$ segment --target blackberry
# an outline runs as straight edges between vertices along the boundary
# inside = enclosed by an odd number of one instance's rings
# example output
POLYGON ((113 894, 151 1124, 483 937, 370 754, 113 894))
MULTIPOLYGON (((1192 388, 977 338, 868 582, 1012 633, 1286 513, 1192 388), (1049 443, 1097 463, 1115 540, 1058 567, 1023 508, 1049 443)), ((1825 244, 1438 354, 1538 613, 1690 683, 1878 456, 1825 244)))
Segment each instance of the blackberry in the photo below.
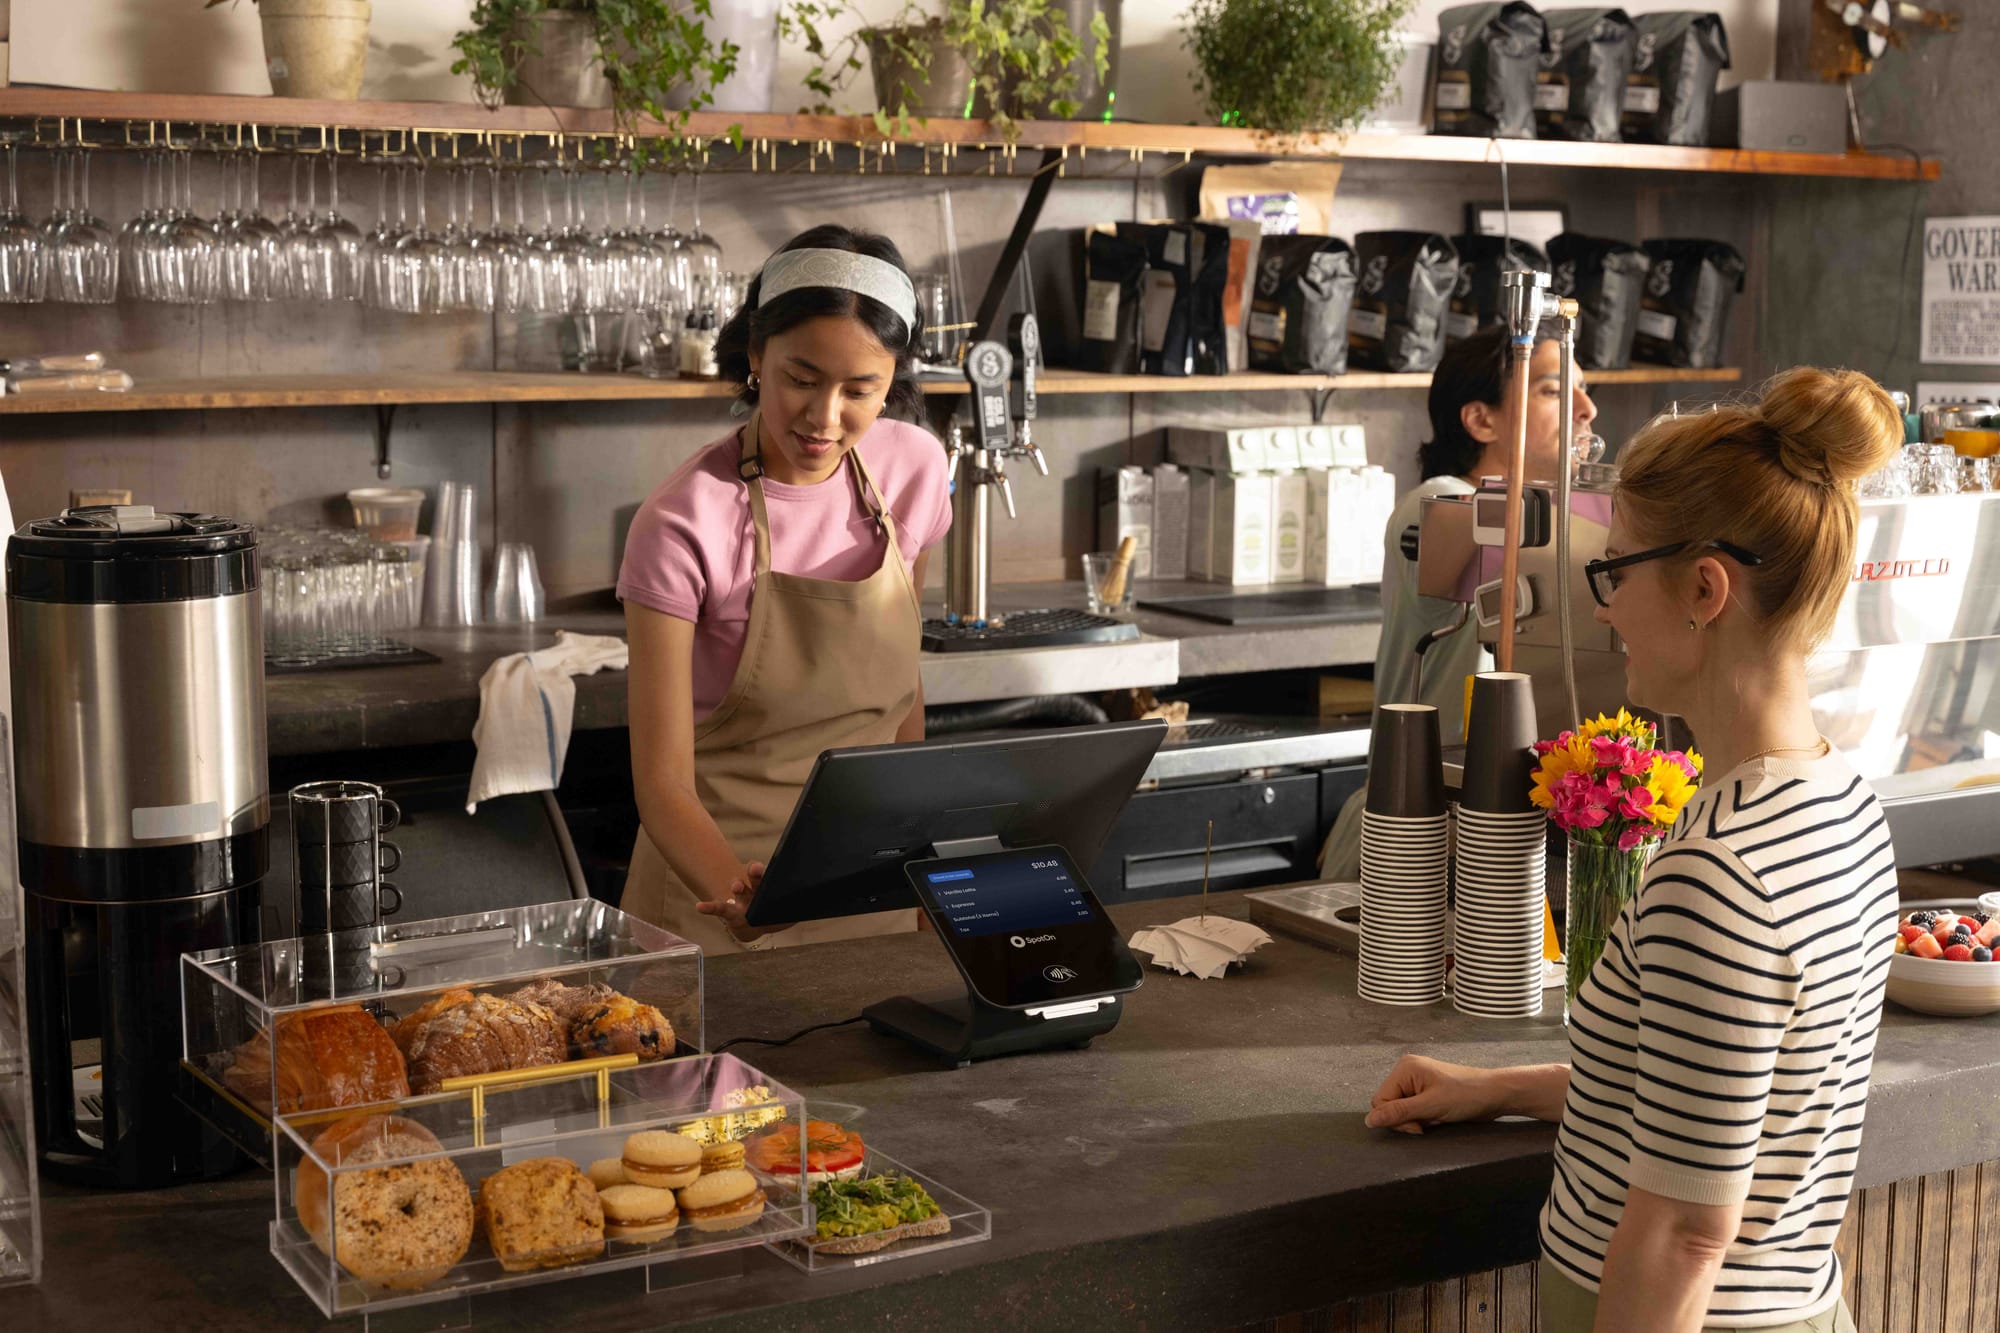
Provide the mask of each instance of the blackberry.
POLYGON ((1916 925, 1928 930, 1936 924, 1938 917, 1936 911, 1922 910, 1911 914, 1908 919, 1909 924, 1916 925))

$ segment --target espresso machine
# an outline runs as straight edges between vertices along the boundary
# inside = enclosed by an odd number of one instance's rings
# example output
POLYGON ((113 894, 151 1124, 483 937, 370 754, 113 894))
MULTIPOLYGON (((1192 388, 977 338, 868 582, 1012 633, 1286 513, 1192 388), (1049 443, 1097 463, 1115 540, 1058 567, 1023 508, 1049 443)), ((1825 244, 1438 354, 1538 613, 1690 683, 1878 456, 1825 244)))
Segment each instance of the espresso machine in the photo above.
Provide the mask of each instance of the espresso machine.
POLYGON ((12 688, 19 855, 37 1144, 45 1171, 88 1183, 139 1188, 222 1173, 237 1163, 234 1151, 177 1100, 182 953, 255 941, 261 881, 267 869, 269 805, 258 562, 254 530, 221 516, 157 512, 142 505, 81 507, 22 527, 7 544, 7 611, 14 666, 12 688))
POLYGON ((945 546, 945 617, 924 621, 922 646, 926 651, 949 652, 1024 648, 1136 639, 1140 635, 1135 624, 1068 608, 998 612, 989 605, 993 501, 996 492, 1010 520, 1018 515, 1006 467, 1009 459, 1027 458, 1042 476, 1049 474, 1046 459, 1032 438, 1042 351, 1034 314, 1015 315, 1010 327, 1011 348, 989 339, 968 348, 963 365, 970 391, 971 437, 954 413, 946 443, 953 515, 945 546), (1010 385, 1019 391, 1018 412, 1010 402, 1010 385))

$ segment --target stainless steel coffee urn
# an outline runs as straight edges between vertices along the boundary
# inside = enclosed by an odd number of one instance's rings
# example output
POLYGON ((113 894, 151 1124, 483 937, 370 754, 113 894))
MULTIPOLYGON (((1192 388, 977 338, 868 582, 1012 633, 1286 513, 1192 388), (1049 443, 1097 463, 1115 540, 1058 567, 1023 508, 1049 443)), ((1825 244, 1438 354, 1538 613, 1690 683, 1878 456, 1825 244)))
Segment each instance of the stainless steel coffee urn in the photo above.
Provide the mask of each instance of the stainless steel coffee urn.
POLYGON ((97 1184, 147 1186, 229 1170, 234 1152, 184 1108, 177 1094, 182 952, 246 943, 257 937, 260 883, 268 866, 269 808, 259 582, 255 532, 225 517, 156 512, 149 506, 93 506, 26 524, 7 543, 7 605, 13 664, 12 692, 37 1139, 46 1171, 97 1184))

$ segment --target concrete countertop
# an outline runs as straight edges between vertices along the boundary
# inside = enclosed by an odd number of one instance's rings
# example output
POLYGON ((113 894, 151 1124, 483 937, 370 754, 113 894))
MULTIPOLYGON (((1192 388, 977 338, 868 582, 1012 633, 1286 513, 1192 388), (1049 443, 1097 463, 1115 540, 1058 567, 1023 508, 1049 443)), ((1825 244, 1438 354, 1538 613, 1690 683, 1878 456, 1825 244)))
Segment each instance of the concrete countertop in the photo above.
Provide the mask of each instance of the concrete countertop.
MULTIPOLYGON (((624 636, 624 616, 615 608, 556 613, 538 625, 409 630, 397 636, 441 659, 433 664, 274 675, 267 677, 266 704, 270 753, 279 756, 468 740, 477 717, 479 680, 495 657, 550 645, 557 629, 624 636)), ((1065 690, 1062 663, 1044 658, 1034 671, 1008 671, 992 659, 1105 652, 1099 648, 923 655, 926 694, 936 703, 1019 696, 1022 681, 1056 682, 1036 693, 1085 692, 1131 685, 1169 686, 1174 680, 1257 671, 1373 663, 1380 620, 1351 624, 1234 627, 1143 609, 1134 618, 1153 651, 1132 654, 1126 673, 1093 671, 1065 690), (1162 665, 1169 654, 1177 654, 1177 666, 1162 665)), ((577 680, 574 728, 621 728, 627 721, 625 673, 603 672, 577 680)), ((1000 610, 1085 605, 1082 583, 1000 585, 993 590, 993 605, 1000 610)), ((1212 584, 1140 585, 1140 597, 1150 588, 1224 595, 1259 591, 1212 584)))
MULTIPOLYGON (((756 1250, 735 1279, 648 1297, 639 1271, 541 1285, 472 1301, 474 1327, 500 1331, 584 1326, 605 1333, 682 1324, 729 1330, 1162 1327, 1212 1330, 1534 1256, 1536 1216, 1550 1181, 1553 1127, 1530 1122, 1450 1127, 1415 1138, 1367 1130, 1361 1119, 1372 1091, 1398 1054, 1410 1049, 1481 1066, 1564 1059, 1559 1013, 1517 1023, 1464 1018, 1444 1005, 1399 1010, 1356 1000, 1352 959, 1281 936, 1225 981, 1201 981, 1150 969, 1121 1026, 1086 1051, 1036 1054, 946 1071, 861 1026, 817 1032, 786 1048, 738 1047, 736 1053, 802 1092, 867 1108, 855 1125, 871 1144, 993 1210, 992 1240, 924 1256, 811 1278, 756 1250)), ((55 1184, 44 1189, 45 1271, 39 1288, 0 1292, 0 1328, 200 1328, 212 1333, 328 1328, 268 1252, 270 1177, 248 1172, 224 1182, 146 1193, 87 1192, 55 1184)), ((1884 1013, 1858 1187, 2000 1158, 2000 1018, 1946 1021, 1890 1007, 1884 1013)), ((913 936, 713 960, 708 967, 707 1030, 711 1047, 739 1035, 778 1036, 847 1016, 894 992, 946 987, 955 974, 935 939, 913 936)), ((1192 915, 1199 903, 1185 898, 1113 908, 1122 930, 1192 915)), ((1217 894, 1209 910, 1242 917, 1242 894, 1217 894)))

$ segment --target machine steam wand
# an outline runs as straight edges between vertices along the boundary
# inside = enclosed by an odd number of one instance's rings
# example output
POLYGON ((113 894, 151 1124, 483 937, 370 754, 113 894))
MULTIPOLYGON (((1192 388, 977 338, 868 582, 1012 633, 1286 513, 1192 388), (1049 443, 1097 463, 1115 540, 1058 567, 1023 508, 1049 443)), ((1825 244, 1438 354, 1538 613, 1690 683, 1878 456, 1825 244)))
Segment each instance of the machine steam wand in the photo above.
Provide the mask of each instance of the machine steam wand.
MULTIPOLYGON (((1513 410, 1511 422, 1511 465, 1507 480, 1499 632, 1495 663, 1500 671, 1513 670, 1522 523, 1530 366, 1536 333, 1551 301, 1549 274, 1512 269, 1501 276, 1512 348, 1513 410)), ((1564 459, 1565 477, 1570 460, 1564 459)))
POLYGON ((1563 729, 1574 728, 1582 719, 1576 675, 1576 653, 1573 621, 1571 549, 1571 489, 1578 458, 1575 437, 1575 398, 1576 382, 1575 347, 1579 314, 1579 303, 1570 297, 1555 300, 1555 312, 1561 324, 1559 388, 1562 396, 1561 459, 1558 470, 1556 509, 1556 574, 1559 642, 1567 716, 1563 729))

